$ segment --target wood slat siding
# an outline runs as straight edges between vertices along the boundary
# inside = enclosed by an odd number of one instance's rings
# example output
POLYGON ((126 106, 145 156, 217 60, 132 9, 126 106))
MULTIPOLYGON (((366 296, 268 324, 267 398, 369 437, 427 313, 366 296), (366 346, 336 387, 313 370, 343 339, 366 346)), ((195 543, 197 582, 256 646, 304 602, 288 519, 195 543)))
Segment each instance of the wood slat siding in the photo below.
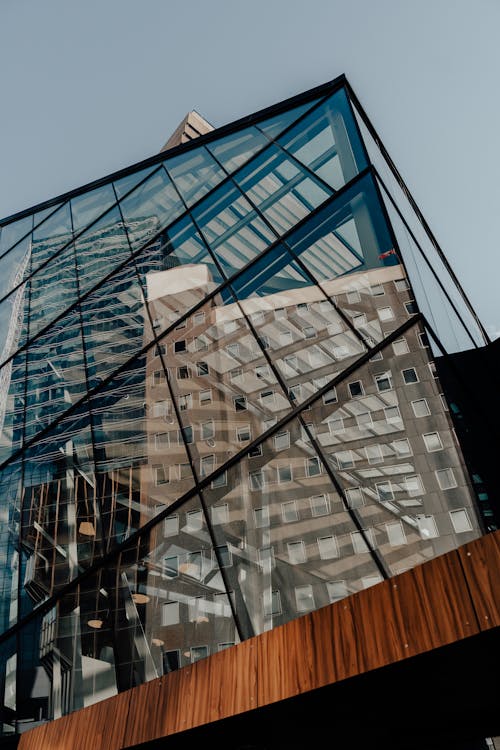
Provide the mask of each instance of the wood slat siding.
POLYGON ((283 625, 192 665, 25 733, 20 738, 19 750, 115 750, 176 733, 297 695, 446 645, 500 625, 500 532, 495 532, 373 587, 283 625))

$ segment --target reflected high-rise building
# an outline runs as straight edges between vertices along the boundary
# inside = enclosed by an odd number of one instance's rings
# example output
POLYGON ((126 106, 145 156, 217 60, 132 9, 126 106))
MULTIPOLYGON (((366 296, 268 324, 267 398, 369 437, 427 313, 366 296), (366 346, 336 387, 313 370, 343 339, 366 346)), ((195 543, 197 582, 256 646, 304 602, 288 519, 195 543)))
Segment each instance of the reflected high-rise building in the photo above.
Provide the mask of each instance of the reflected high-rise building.
POLYGON ((452 410, 441 385, 439 360, 451 352, 484 345, 483 329, 435 244, 427 242, 418 212, 380 171, 367 128, 344 79, 217 130, 207 126, 197 140, 183 140, 145 162, 3 222, 0 237, 0 277, 7 279, 0 305, 4 333, 0 386, 1 556, 1 687, 4 733, 20 732, 172 671, 407 570, 496 528, 489 497, 481 496, 455 433, 452 410))

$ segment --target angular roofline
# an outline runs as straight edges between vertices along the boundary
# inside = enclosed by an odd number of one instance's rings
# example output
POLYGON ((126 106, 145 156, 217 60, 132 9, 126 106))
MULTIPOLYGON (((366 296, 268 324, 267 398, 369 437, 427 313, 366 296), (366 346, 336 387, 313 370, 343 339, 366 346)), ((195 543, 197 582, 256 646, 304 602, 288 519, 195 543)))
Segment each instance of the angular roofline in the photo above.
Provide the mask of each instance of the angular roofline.
POLYGON ((168 157, 187 152, 199 146, 230 134, 244 127, 250 126, 258 120, 278 114, 308 101, 331 93, 347 85, 347 79, 344 73, 333 80, 298 94, 220 127, 189 142, 158 153, 141 161, 90 182, 47 200, 0 219, 0 228, 36 212, 53 207, 71 198, 102 186, 114 180, 122 178, 138 170, 161 163, 168 157))

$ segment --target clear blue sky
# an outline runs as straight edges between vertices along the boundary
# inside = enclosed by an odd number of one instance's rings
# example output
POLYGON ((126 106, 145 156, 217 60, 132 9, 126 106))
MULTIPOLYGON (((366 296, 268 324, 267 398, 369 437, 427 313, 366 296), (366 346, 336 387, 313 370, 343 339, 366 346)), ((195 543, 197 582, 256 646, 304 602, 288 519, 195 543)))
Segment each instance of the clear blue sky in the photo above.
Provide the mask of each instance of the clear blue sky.
POLYGON ((497 227, 500 210, 500 101, 498 94, 500 67, 500 2, 494 0, 187 0, 0 0, 0 165, 0 217, 11 214, 156 153, 188 110, 195 108, 217 127, 345 73, 409 186, 488 331, 493 335, 500 333, 500 235, 497 227))

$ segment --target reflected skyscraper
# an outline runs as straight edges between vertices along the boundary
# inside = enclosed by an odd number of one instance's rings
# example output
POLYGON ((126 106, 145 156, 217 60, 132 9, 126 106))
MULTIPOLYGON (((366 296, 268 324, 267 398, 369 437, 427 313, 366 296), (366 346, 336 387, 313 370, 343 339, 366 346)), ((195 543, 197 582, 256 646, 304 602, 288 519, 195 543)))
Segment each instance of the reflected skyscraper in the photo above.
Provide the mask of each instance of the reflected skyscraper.
POLYGON ((230 125, 173 146, 142 163, 0 223, 0 274, 6 281, 0 305, 4 334, 0 374, 1 544, 1 678, 4 734, 20 732, 186 665, 396 575, 496 528, 488 496, 480 495, 455 433, 452 412, 441 383, 439 360, 447 354, 485 344, 484 331, 420 215, 387 162, 346 80, 342 78, 230 125))

